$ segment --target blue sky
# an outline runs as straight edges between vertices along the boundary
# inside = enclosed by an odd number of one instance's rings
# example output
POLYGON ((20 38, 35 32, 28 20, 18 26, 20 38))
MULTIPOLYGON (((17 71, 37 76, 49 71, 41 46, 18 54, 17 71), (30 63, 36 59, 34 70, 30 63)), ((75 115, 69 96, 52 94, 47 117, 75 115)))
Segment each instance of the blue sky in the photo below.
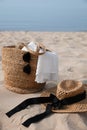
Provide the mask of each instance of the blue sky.
POLYGON ((46 29, 47 28, 58 29, 60 30, 64 28, 66 29, 71 27, 72 29, 75 28, 79 29, 80 30, 87 30, 87 0, 0 0, 0 25, 2 25, 4 27, 9 25, 10 26, 24 26, 26 25, 30 29, 32 25, 33 27, 34 25, 35 29, 41 27, 46 29))

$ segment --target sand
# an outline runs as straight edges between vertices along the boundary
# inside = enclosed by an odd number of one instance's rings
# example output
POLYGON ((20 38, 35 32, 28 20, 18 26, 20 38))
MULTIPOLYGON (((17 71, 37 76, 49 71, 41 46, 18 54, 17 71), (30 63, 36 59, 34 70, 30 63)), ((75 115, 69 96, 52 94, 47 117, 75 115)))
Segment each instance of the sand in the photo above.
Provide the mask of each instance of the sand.
MULTIPOLYGON (((8 45, 16 45, 20 42, 26 42, 35 41, 43 43, 45 45, 56 52, 57 52, 59 60, 58 66, 59 70, 58 75, 58 82, 59 82, 65 79, 73 79, 82 81, 83 83, 87 83, 87 32, 25 32, 21 31, 19 32, 0 32, 0 130, 10 130, 8 129, 15 130, 25 130, 26 128, 21 125, 22 122, 29 117, 36 114, 41 112, 42 111, 41 106, 33 106, 30 108, 16 114, 11 118, 6 117, 5 112, 6 112, 25 99, 31 97, 40 96, 41 92, 34 94, 17 94, 10 91, 5 88, 4 81, 4 75, 3 75, 1 59, 2 55, 1 51, 3 46, 8 45)), ((57 129, 63 130, 67 129, 68 130, 75 130, 73 129, 80 130, 87 130, 87 113, 78 113, 68 114, 70 113, 64 114, 59 114, 57 113, 47 118, 36 124, 32 124, 28 129, 33 130, 45 130, 43 129, 50 130, 59 130, 57 129)), ((54 85, 53 83, 49 83, 44 87, 47 88, 54 85)))

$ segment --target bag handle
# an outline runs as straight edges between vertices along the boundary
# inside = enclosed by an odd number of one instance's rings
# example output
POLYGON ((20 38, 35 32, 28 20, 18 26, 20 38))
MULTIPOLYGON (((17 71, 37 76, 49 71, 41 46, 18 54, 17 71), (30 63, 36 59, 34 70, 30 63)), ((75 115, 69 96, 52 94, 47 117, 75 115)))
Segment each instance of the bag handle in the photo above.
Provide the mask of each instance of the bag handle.
POLYGON ((47 46, 45 46, 41 43, 36 43, 38 42, 35 43, 37 47, 36 50, 36 51, 31 50, 31 49, 26 46, 27 42, 26 44, 24 43, 19 44, 18 48, 21 49, 25 46, 30 53, 37 56, 40 55, 46 54, 44 53, 47 51, 53 51, 48 48, 45 47, 47 46), (40 51, 41 48, 42 50, 42 52, 38 52, 40 51))

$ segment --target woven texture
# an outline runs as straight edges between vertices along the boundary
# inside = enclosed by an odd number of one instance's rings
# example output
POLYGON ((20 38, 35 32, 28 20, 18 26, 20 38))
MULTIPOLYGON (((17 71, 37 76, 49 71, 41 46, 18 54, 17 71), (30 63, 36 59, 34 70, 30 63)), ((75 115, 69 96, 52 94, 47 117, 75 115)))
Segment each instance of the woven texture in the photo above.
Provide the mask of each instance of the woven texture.
POLYGON ((26 52, 21 50, 20 48, 16 48, 15 46, 5 46, 4 48, 3 46, 2 53, 2 66, 4 73, 5 84, 6 88, 7 88, 12 91, 19 93, 29 93, 36 92, 42 90, 45 84, 46 83, 37 83, 34 81, 35 79, 36 68, 37 64, 37 60, 38 56, 31 54, 30 53, 31 57, 31 60, 29 62, 30 68, 31 66, 31 70, 30 74, 27 74, 23 72, 23 67, 27 65, 28 64, 24 61, 23 60, 23 56, 26 52))
POLYGON ((84 91, 84 86, 83 88, 82 82, 78 81, 70 80, 64 80, 58 84, 56 95, 58 98, 59 99, 61 100, 62 99, 74 96, 84 91), (66 88, 66 86, 67 86, 67 87, 66 88))
MULTIPOLYGON (((63 113, 67 113, 68 112, 72 113, 75 112, 73 113, 78 112, 87 112, 87 84, 83 84, 84 89, 85 87, 86 94, 86 98, 81 101, 78 102, 70 105, 66 105, 66 106, 60 109, 52 109, 53 112, 63 113)), ((64 95, 66 98, 67 96, 67 93, 66 93, 66 97, 65 94, 65 93, 62 94, 61 91, 60 93, 59 92, 58 91, 58 87, 60 87, 60 85, 59 83, 57 87, 54 87, 46 90, 42 92, 41 96, 44 97, 49 97, 50 93, 51 93, 57 96, 58 98, 58 92, 59 93, 59 96, 60 94, 61 92, 61 94, 62 95, 64 95)), ((82 86, 81 85, 80 82, 77 83, 78 87, 82 86)), ((42 105, 42 107, 46 107, 47 104, 43 104, 45 105, 42 105)), ((62 82, 62 85, 66 84, 64 82, 66 81, 62 82)), ((71 95, 68 96, 69 97, 71 97, 71 95)), ((79 90, 78 94, 80 92, 79 90)))

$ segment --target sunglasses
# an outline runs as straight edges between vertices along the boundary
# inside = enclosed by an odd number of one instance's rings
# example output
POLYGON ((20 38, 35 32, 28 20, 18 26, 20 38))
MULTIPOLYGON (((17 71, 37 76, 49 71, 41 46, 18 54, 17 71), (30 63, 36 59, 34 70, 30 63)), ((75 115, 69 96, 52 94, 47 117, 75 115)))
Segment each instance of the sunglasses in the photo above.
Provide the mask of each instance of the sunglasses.
POLYGON ((29 63, 23 67, 23 72, 27 73, 28 74, 32 73, 31 72, 31 68, 29 64, 30 60, 31 60, 31 56, 29 52, 28 52, 23 55, 23 59, 26 63, 27 62, 29 63))

